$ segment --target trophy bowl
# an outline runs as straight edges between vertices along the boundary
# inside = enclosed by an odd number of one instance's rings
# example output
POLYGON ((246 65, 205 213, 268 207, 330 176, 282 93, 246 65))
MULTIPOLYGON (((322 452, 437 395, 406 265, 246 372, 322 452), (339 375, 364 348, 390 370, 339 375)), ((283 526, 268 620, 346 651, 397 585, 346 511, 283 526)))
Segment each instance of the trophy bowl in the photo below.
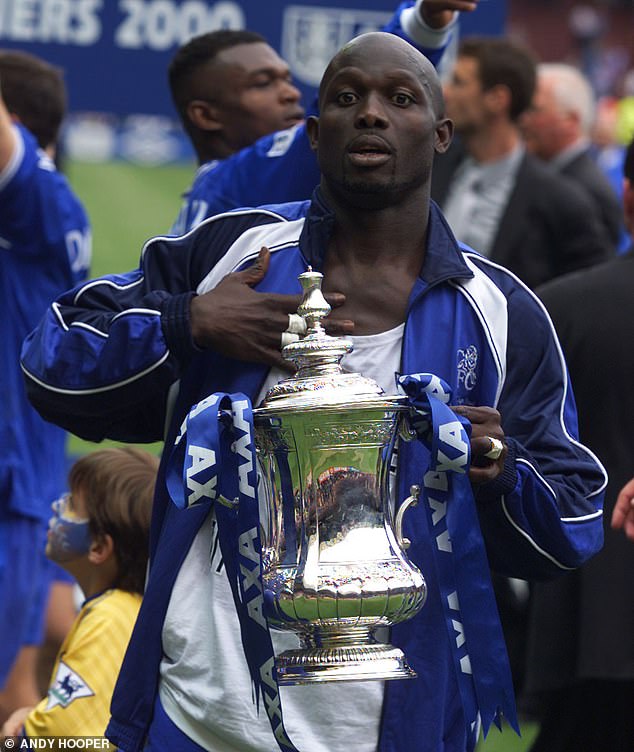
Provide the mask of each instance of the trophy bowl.
POLYGON ((307 336, 283 348, 283 356, 297 364, 296 374, 274 386, 254 413, 257 452, 261 475, 260 495, 265 511, 262 523, 262 576, 267 620, 273 628, 297 633, 301 647, 276 656, 277 679, 280 685, 345 680, 415 678, 401 650, 377 639, 377 631, 413 617, 422 607, 426 597, 426 583, 420 571, 408 560, 405 552, 409 544, 402 534, 403 514, 418 501, 418 486, 395 510, 390 481, 390 465, 397 439, 410 437, 408 418, 410 409, 404 396, 387 396, 373 380, 341 370, 340 359, 353 348, 350 342, 326 335, 320 321, 331 309, 321 293, 322 274, 309 270, 299 277, 305 294, 298 312, 307 322, 307 336))

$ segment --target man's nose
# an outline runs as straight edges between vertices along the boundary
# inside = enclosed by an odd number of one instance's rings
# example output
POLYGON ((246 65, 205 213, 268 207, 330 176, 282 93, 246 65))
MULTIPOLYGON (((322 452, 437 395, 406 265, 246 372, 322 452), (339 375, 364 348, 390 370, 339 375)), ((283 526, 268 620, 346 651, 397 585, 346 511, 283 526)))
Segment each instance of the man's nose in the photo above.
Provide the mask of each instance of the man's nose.
POLYGON ((386 128, 389 122, 384 103, 378 95, 374 94, 369 94, 361 100, 357 114, 355 126, 365 128, 371 127, 380 128, 386 128))
POLYGON ((289 102, 299 102, 301 98, 301 93, 299 89, 294 85, 292 81, 288 80, 283 80, 281 86, 280 90, 280 94, 282 101, 289 102))

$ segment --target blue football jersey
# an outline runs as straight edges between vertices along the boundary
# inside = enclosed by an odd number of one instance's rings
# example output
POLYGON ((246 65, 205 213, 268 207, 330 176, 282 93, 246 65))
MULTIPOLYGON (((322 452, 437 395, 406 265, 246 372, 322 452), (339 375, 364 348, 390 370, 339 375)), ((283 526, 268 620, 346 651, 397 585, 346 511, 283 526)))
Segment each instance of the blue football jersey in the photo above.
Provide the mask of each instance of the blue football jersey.
POLYGON ((57 171, 53 162, 38 146, 33 136, 24 128, 18 126, 16 149, 9 163, 0 174, 0 318, 0 397, 2 408, 0 415, 0 509, 44 519, 50 515, 50 503, 66 485, 65 434, 60 429, 42 420, 27 401, 19 364, 19 357, 22 341, 37 324, 52 301, 62 292, 86 279, 91 256, 91 235, 87 216, 64 176, 57 171))

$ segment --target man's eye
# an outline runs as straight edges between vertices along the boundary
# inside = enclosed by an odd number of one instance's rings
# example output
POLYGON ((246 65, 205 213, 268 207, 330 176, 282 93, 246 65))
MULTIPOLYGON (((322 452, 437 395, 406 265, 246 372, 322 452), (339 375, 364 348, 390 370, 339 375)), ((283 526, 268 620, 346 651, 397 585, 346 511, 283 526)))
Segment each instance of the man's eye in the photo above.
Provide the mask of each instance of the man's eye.
POLYGON ((354 104, 357 100, 357 96, 352 92, 342 92, 337 95, 337 101, 339 104, 346 105, 354 104))
POLYGON ((252 80, 252 86, 256 88, 264 88, 270 86, 274 80, 272 78, 267 76, 268 77, 263 77, 252 80))
POLYGON ((414 102, 414 98, 410 95, 402 92, 398 92, 393 96, 393 100, 397 105, 402 106, 406 106, 414 102))

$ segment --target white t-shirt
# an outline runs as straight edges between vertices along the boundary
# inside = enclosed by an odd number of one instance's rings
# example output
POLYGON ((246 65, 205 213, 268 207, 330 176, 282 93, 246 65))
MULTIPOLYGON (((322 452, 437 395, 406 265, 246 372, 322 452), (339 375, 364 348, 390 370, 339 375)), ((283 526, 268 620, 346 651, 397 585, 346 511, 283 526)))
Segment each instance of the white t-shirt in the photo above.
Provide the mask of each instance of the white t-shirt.
MULTIPOLYGON (((167 714, 180 730, 209 752, 268 752, 277 749, 265 709, 261 706, 259 714, 252 699, 251 682, 241 643, 239 622, 222 561, 213 510, 194 540, 175 582, 162 632, 164 654, 160 668, 160 698, 167 714)), ((377 749, 383 696, 383 681, 336 682, 280 687, 280 693, 286 731, 299 752, 373 752, 377 749)), ((381 334, 351 338, 356 349, 342 361, 343 369, 360 373, 376 380, 389 395, 396 392, 394 373, 399 369, 404 324, 381 334)), ((294 633, 271 630, 275 653, 297 647, 300 642, 294 633)), ((283 378, 283 374, 272 369, 260 395, 260 400, 269 388, 283 378)))

